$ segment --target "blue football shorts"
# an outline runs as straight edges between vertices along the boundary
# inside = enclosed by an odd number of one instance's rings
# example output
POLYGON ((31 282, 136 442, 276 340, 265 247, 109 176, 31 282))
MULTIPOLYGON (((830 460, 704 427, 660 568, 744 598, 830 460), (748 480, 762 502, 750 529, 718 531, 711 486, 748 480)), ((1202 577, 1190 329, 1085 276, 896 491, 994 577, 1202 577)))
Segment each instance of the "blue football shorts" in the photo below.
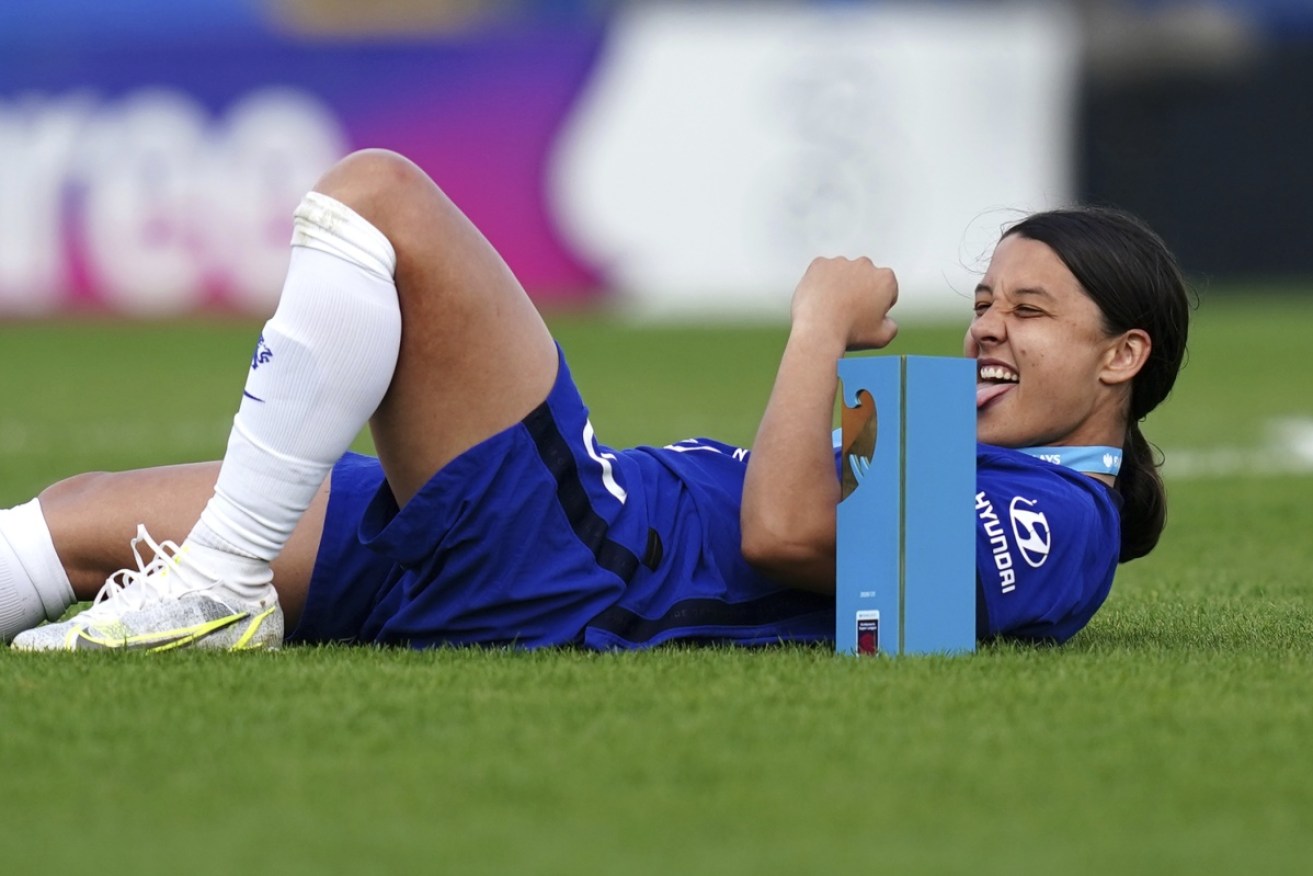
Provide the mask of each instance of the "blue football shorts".
POLYGON ((608 455, 630 488, 627 504, 609 495, 583 403, 561 356, 557 379, 546 401, 522 421, 472 447, 439 471, 404 508, 398 510, 377 459, 348 453, 333 469, 325 524, 303 614, 287 641, 370 643, 419 647, 472 644, 535 647, 574 645, 605 649, 645 647, 674 639, 763 644, 782 640, 824 640, 833 635, 833 600, 779 587, 752 572, 739 554, 738 505, 744 463, 719 453, 669 454, 659 448, 640 448, 608 455))

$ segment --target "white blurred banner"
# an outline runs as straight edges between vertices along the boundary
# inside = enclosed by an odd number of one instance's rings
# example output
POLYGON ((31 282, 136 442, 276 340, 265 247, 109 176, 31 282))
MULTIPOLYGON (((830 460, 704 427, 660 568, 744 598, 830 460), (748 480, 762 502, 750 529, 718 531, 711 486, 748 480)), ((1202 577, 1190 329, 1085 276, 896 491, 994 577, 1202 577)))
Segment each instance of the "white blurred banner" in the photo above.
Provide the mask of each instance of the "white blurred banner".
POLYGON ((550 177, 557 222, 569 243, 644 314, 763 316, 786 312, 791 290, 813 255, 866 255, 897 270, 903 291, 901 314, 966 313, 970 289, 1001 227, 1026 212, 1069 202, 1072 186, 1070 141, 1080 49, 1079 27, 1062 3, 977 6, 935 5, 797 7, 636 4, 615 19, 601 60, 558 141, 550 177))

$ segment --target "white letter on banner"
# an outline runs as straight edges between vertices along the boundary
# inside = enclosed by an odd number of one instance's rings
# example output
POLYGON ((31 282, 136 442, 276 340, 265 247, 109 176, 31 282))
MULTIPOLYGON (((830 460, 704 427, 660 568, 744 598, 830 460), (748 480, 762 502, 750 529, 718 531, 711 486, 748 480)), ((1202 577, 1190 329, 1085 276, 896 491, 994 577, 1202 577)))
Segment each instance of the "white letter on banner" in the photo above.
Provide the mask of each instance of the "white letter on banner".
POLYGON ((225 232, 210 235, 210 264, 227 272, 235 305, 260 314, 274 309, 287 266, 294 208, 323 172, 347 152, 346 137, 336 116, 313 95, 289 88, 272 88, 252 93, 234 106, 227 116, 222 134, 215 142, 215 166, 208 198, 216 215, 226 218, 214 227, 225 232))
POLYGON ((36 96, 25 97, 9 107, 0 103, 0 313, 40 314, 55 310, 66 284, 61 210, 64 179, 91 109, 88 96, 75 95, 58 100, 44 100, 36 96))
POLYGON ((86 176, 85 227, 90 264, 109 301, 134 314, 160 314, 181 311, 197 303, 203 291, 199 249, 201 229, 213 220, 199 204, 196 170, 206 147, 206 116, 193 99, 174 91, 140 91, 119 108, 106 110, 86 176))

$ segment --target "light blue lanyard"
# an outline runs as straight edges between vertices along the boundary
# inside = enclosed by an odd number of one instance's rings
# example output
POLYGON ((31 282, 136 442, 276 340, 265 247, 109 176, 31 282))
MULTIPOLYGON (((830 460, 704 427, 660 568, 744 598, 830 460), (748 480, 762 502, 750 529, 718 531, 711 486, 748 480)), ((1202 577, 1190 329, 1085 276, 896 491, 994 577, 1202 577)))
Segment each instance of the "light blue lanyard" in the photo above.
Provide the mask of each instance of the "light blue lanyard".
POLYGON ((1022 453, 1084 473, 1105 474, 1115 476, 1119 473, 1122 459, 1122 448, 1107 446, 1053 446, 1051 447, 1039 447, 1017 448, 1022 453))
MULTIPOLYGON (((1116 476, 1120 470, 1122 458, 1122 448, 1107 446, 1053 446, 1051 447, 1040 447, 1018 448, 1019 452, 1056 464, 1068 467, 1083 473, 1095 473, 1116 476)), ((841 446, 842 429, 834 429, 832 435, 833 448, 837 449, 841 446)))

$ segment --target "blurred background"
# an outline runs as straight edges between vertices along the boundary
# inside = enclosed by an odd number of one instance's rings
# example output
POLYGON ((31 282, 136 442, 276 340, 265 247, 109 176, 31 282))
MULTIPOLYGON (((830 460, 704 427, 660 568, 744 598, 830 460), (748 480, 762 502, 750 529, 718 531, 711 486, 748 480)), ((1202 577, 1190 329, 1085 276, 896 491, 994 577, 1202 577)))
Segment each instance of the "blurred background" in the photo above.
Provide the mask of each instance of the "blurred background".
POLYGON ((286 261, 291 209, 333 160, 362 146, 398 149, 422 165, 488 235, 544 309, 615 307, 678 318, 770 318, 784 314, 793 284, 814 254, 865 254, 899 269, 905 315, 957 313, 1000 228, 1026 211, 1078 201, 1117 204, 1140 214, 1161 232, 1199 283, 1303 281, 1313 274, 1313 3, 1302 0, 1086 0, 1082 2, 608 2, 604 0, 102 0, 6 0, 0 7, 0 319, 95 314, 161 317, 208 311, 264 316, 273 310, 286 261))

